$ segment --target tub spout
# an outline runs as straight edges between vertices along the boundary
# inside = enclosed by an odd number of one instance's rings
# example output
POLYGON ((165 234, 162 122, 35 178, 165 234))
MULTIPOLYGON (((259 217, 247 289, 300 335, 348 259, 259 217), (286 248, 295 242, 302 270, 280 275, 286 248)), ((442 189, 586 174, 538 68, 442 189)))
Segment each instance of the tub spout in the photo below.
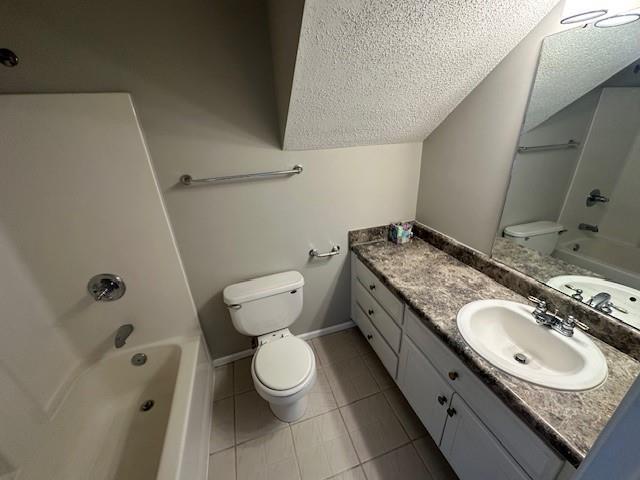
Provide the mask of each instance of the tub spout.
POLYGON ((115 348, 120 348, 125 345, 128 338, 131 334, 133 332, 134 328, 132 324, 127 324, 120 326, 116 333, 115 339, 114 340, 114 344, 115 348))
POLYGON ((599 231, 598 225, 593 225, 584 223, 580 223, 578 227, 580 229, 578 230, 583 230, 590 231, 596 233, 599 231))

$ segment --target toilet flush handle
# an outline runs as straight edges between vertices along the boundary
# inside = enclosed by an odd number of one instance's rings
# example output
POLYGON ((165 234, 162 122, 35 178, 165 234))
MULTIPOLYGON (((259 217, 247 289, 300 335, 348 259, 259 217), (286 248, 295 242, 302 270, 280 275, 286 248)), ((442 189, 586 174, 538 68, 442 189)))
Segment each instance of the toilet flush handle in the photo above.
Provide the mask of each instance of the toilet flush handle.
POLYGON ((227 308, 234 310, 238 310, 243 306, 240 304, 233 304, 231 305, 227 305, 227 308))

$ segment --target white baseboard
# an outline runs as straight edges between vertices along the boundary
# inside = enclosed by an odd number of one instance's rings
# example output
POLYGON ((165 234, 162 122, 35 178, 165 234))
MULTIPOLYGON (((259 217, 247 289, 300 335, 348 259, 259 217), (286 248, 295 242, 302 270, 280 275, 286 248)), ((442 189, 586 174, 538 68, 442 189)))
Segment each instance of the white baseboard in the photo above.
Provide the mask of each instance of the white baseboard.
MULTIPOLYGON (((317 337, 334 333, 353 327, 356 324, 351 320, 346 322, 321 329, 298 335, 298 337, 304 340, 309 340, 317 337)), ((216 367, 228 364, 240 359, 253 355, 255 349, 248 349, 243 351, 222 357, 213 360, 213 366, 216 367)))
POLYGON ((305 340, 309 340, 317 337, 334 333, 353 327, 356 324, 350 320, 349 321, 321 329, 313 331, 298 335, 298 337, 305 340))

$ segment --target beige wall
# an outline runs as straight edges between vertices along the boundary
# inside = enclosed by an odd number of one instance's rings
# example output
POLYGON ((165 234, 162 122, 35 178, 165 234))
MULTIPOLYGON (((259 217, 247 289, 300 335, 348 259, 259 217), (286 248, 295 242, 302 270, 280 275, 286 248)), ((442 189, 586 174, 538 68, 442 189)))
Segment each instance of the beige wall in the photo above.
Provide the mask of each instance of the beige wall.
POLYGON ((1 92, 100 91, 131 91, 147 141, 199 313, 214 358, 246 348, 250 341, 235 332, 220 297, 225 285, 253 276, 289 269, 299 269, 306 278, 304 312, 293 328, 298 333, 346 321, 349 315, 346 229, 415 217, 421 144, 304 152, 281 152, 265 2, 257 0, 190 0, 159 3, 148 0, 80 3, 66 0, 50 3, 27 0, 1 2, 0 15, 4 20, 2 45, 13 48, 22 58, 19 68, 2 70, 1 92), (180 175, 211 176, 291 167, 298 162, 304 165, 304 174, 290 178, 185 189, 176 184, 180 175), (308 263, 307 251, 313 246, 325 251, 332 242, 339 243, 346 253, 328 262, 308 263))
POLYGON ((527 36, 424 142, 416 219, 478 250, 489 253, 497 230, 507 188, 514 154, 527 103, 530 87, 534 77, 541 43, 544 37, 558 30, 562 4, 559 5, 527 36))

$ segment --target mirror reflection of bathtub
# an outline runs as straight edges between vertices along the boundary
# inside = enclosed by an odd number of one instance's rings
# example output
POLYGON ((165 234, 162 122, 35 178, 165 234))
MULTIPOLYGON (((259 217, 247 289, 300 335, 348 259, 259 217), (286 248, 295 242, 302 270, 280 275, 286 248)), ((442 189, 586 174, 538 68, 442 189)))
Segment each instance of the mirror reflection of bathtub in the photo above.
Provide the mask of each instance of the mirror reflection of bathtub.
POLYGON ((640 263, 640 248, 632 245, 626 244, 598 236, 593 236, 589 238, 581 238, 559 243, 554 251, 553 256, 571 264, 579 266, 599 274, 608 279, 631 287, 640 290, 640 263))

